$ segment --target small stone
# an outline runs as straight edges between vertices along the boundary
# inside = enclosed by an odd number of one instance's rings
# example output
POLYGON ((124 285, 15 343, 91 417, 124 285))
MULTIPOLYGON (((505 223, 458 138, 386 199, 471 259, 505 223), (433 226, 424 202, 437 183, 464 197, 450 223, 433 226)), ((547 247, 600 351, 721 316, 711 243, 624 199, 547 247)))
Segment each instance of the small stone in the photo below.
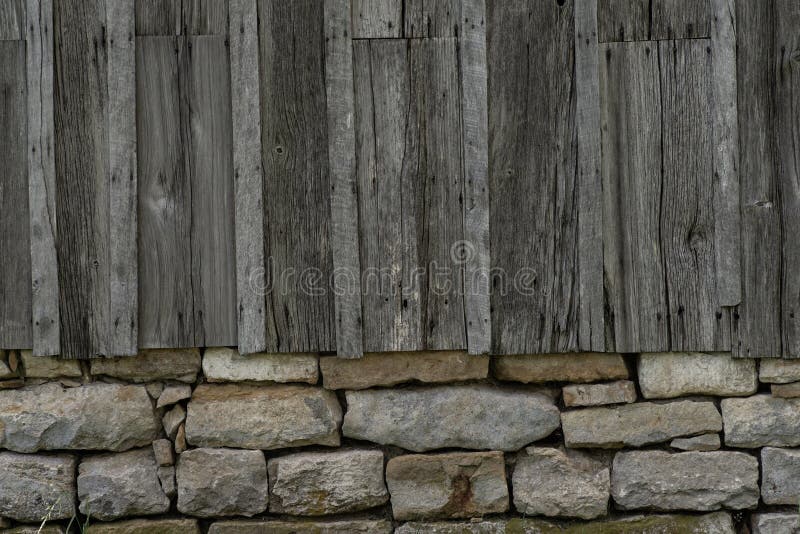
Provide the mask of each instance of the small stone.
POLYGON ((200 534, 201 532, 198 522, 192 519, 156 519, 152 520, 142 519, 133 519, 124 521, 105 523, 91 522, 88 530, 88 534, 200 534))
POLYGON ((615 454, 612 471, 612 493, 614 500, 621 509, 689 510, 708 511, 722 508, 739 509, 756 508, 759 500, 759 467, 757 459, 745 453, 723 451, 670 453, 662 451, 632 451, 615 454))
POLYGON ((167 385, 158 397, 158 399, 156 407, 159 408, 175 404, 182 400, 190 398, 192 393, 191 386, 183 384, 185 385, 167 385))
POLYGON ((680 450, 689 451, 711 451, 720 449, 721 444, 719 435, 715 433, 710 433, 688 438, 680 438, 672 440, 670 447, 680 450))
POLYGON ((105 521, 131 516, 162 514, 169 510, 170 502, 162 489, 157 473, 157 467, 152 449, 148 447, 117 454, 95 456, 86 458, 80 463, 77 484, 81 513, 105 521))
POLYGON ((579 383, 626 379, 630 377, 624 360, 620 354, 608 353, 566 353, 564 354, 512 355, 495 357, 493 362, 494 376, 501 380, 515 381, 527 383, 560 382, 572 382, 579 383))
POLYGON ((476 453, 453 453, 430 455, 403 455, 391 459, 386 466, 386 480, 391 498, 393 515, 396 520, 445 518, 461 518, 480 517, 485 514, 500 513, 508 511, 509 499, 503 452, 480 452, 476 453))
POLYGON ((356 534, 391 534, 393 530, 392 524, 388 521, 382 520, 350 520, 328 521, 305 520, 291 521, 224 521, 212 523, 207 534, 356 534))
POLYGON ((759 360, 760 366, 759 378, 761 382, 782 384, 787 383, 800 381, 800 360, 794 359, 764 358, 759 360))
POLYGON ((158 466, 169 466, 174 464, 174 455, 171 441, 167 439, 158 439, 153 442, 153 449, 155 458, 158 466))
POLYGON ((713 402, 684 400, 665 403, 646 402, 612 407, 589 408, 561 413, 565 443, 569 448, 588 447, 607 448, 636 447, 668 441, 676 437, 722 431, 722 423, 719 412, 713 402))
POLYGON ((58 357, 33 356, 31 350, 21 350, 20 357, 25 377, 32 378, 82 377, 82 373, 80 362, 76 360, 63 359, 58 357))
POLYGON ((23 379, 13 379, 9 380, 0 381, 0 390, 9 389, 18 389, 24 387, 26 384, 23 379))
POLYGON ((245 381, 286 383, 287 382, 302 382, 316 385, 319 376, 318 363, 318 356, 314 354, 298 353, 275 354, 259 353, 242 356, 235 350, 227 348, 209 348, 204 352, 202 365, 205 376, 208 382, 226 382, 245 381))
POLYGON ((761 493, 764 503, 771 505, 792 505, 797 506, 800 501, 800 449, 785 449, 766 447, 761 450, 762 480, 761 493))
POLYGON ((173 499, 177 494, 176 471, 174 466, 161 466, 157 468, 157 473, 162 489, 169 499, 173 499))
POLYGON ((480 384, 416 388, 346 391, 348 408, 343 425, 343 434, 348 437, 389 445, 393 445, 417 452, 446 447, 512 451, 548 436, 559 427, 559 413, 551 398, 539 393, 480 384))
POLYGON ((800 398, 800 382, 792 382, 794 383, 780 384, 771 384, 771 393, 773 397, 786 398, 800 398))
POLYGON ((636 401, 637 397, 635 386, 633 382, 624 380, 609 383, 597 384, 569 385, 562 388, 562 395, 565 406, 569 407, 588 406, 595 406, 625 403, 632 403, 636 401))
POLYGON ((579 451, 566 451, 554 448, 536 447, 527 447, 525 454, 519 456, 513 475, 512 482, 514 501, 517 511, 525 515, 537 515, 571 517, 591 519, 606 515, 610 493, 610 472, 607 465, 579 451))
POLYGON ((187 446, 185 434, 185 424, 181 424, 178 428, 175 438, 174 443, 175 453, 180 454, 186 450, 187 450, 187 446))
POLYGON ((732 447, 754 448, 767 446, 788 447, 800 445, 800 399, 775 398, 768 394, 760 394, 751 397, 723 399, 721 403, 725 432, 725 444, 732 447))
POLYGON ((338 447, 340 439, 341 408, 334 393, 317 387, 293 385, 281 385, 261 386, 229 384, 225 385, 201 385, 196 388, 187 409, 186 438, 190 444, 203 447, 221 447, 225 446, 258 449, 273 449, 318 444, 338 447))
POLYGON ((643 397, 650 399, 670 398, 689 395, 742 396, 750 395, 756 392, 758 387, 758 380, 755 359, 734 358, 729 354, 718 353, 714 354, 691 352, 671 352, 640 354, 638 367, 639 383, 643 397))
POLYGON ((752 534, 795 534, 800 533, 800 514, 796 513, 789 513, 780 512, 776 513, 756 513, 751 516, 751 520, 752 534))
POLYGON ((414 381, 429 383, 436 383, 482 379, 488 376, 489 356, 472 356, 460 351, 438 351, 434 352, 407 352, 369 353, 358 359, 346 359, 333 356, 320 358, 324 387, 328 389, 347 389, 352 390, 368 388, 374 386, 389 386, 414 381))
POLYGON ((176 438, 176 434, 179 427, 186 419, 186 410, 180 405, 176 405, 172 409, 165 413, 162 420, 164 429, 167 435, 172 439, 176 438))
POLYGON ((164 383, 160 382, 150 382, 144 385, 146 389, 151 398, 157 399, 163 391, 165 387, 164 383))
POLYGON ((270 512, 314 516, 361 511, 386 503, 389 498, 384 482, 383 467, 383 452, 375 450, 340 450, 329 453, 301 453, 270 459, 268 465, 270 492, 270 512))
POLYGON ((0 380, 16 378, 16 373, 12 371, 5 361, 0 357, 0 380))
POLYGON ((178 500, 177 507, 181 513, 202 517, 241 515, 249 517, 266 510, 268 502, 267 466, 263 453, 259 451, 245 450, 200 448, 187 451, 180 455, 177 467, 178 500))
POLYGON ((19 370, 20 359, 17 351, 9 351, 7 354, 7 363, 11 371, 15 373, 19 373, 20 369, 19 370))
POLYGON ((100 358, 91 360, 91 375, 103 375, 134 382, 148 382, 158 380, 175 380, 188 383, 194 383, 201 366, 200 354, 198 349, 154 349, 142 351, 138 356, 111 358, 100 358))
POLYGON ((47 517, 54 520, 71 518, 75 513, 74 505, 76 492, 75 479, 76 458, 70 455, 43 455, 21 454, 10 452, 0 452, 0 515, 19 521, 28 522, 40 522, 47 517))

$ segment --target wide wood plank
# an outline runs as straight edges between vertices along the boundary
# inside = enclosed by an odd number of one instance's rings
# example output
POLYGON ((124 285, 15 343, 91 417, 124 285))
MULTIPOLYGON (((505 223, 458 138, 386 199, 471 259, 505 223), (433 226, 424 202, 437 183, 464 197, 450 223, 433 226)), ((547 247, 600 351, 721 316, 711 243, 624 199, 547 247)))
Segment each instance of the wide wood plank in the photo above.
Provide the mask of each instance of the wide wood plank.
POLYGON ((202 35, 227 35, 228 29, 228 6, 229 0, 136 0, 135 23, 137 36, 202 35))
MULTIPOLYGON (((352 10, 352 37, 357 39, 364 38, 397 38, 402 37, 403 29, 403 0, 351 0, 352 10)), ((349 6, 340 2, 333 2, 341 15, 345 16, 350 8, 349 6)))
POLYGON ((404 16, 405 30, 403 35, 407 38, 448 37, 456 37, 460 34, 459 30, 461 18, 462 0, 404 0, 403 4, 405 9, 404 16))
POLYGON ((0 41, 5 40, 25 40, 26 36, 26 0, 0 0, 0 41))
POLYGON ((712 16, 709 0, 598 0, 599 37, 601 42, 609 42, 701 38, 710 37, 712 16))

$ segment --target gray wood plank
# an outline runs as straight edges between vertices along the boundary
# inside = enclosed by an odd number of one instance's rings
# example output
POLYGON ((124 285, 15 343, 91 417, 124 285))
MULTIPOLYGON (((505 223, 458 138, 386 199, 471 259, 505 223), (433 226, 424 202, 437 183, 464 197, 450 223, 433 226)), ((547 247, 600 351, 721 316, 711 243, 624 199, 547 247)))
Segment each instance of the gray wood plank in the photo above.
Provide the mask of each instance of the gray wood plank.
POLYGON ((256 0, 230 0, 230 53, 235 201, 236 257, 238 308, 238 349, 244 354, 266 350, 266 330, 263 289, 264 251, 264 221, 262 189, 263 174, 261 156, 261 129, 259 99, 260 95, 258 49, 257 9, 256 0))
POLYGON ((186 35, 220 35, 224 36, 228 34, 228 6, 229 0, 182 0, 182 32, 186 35))
POLYGON ((26 5, 25 0, 0 0, 0 41, 5 40, 25 40, 26 36, 26 5))
POLYGON ((598 14, 599 36, 601 42, 639 41, 710 37, 712 16, 709 0, 598 0, 598 14))
POLYGON ((7 349, 30 347, 32 342, 31 319, 31 272, 29 226, 27 160, 26 77, 25 73, 26 63, 25 41, 0 41, 0 145, 3 149, 0 153, 0 249, 3 253, 0 266, 0 348, 7 349))
POLYGON ((492 268, 493 352, 504 354, 545 353, 577 350, 579 294, 578 265, 578 194, 575 122, 575 95, 573 75, 574 23, 571 1, 560 6, 555 2, 533 4, 524 0, 487 3, 488 18, 490 218, 492 268))
POLYGON ((598 36, 600 42, 637 41, 650 39, 650 8, 651 0, 597 0, 598 36))
POLYGON ((459 29, 461 18, 462 0, 404 0, 404 37, 409 38, 448 37, 456 37, 460 34, 459 29))
POLYGON ((137 36, 162 36, 179 35, 182 31, 182 0, 135 0, 135 28, 137 36))
POLYGON ((345 4, 338 3, 337 7, 344 15, 348 9, 352 9, 352 37, 357 39, 366 38, 397 38, 402 37, 403 29, 403 0, 351 0, 352 8, 345 4))
POLYGON ((27 0, 26 67, 27 94, 29 207, 30 213, 33 354, 38 355, 55 355, 60 353, 60 327, 58 266, 55 242, 57 228, 56 219, 56 187, 54 149, 54 128, 53 25, 52 0, 27 0))
POLYGON ((280 352, 336 351, 334 298, 327 286, 332 272, 330 201, 330 176, 328 160, 327 120, 325 88, 323 3, 316 0, 259 0, 259 26, 262 127, 262 157, 264 168, 265 247, 268 293, 266 297, 267 335, 268 350, 280 352))
POLYGON ((360 279, 361 269, 359 253, 358 224, 358 193, 355 171, 355 158, 354 105, 352 28, 348 0, 330 0, 325 3, 324 13, 325 23, 325 60, 328 137, 328 155, 330 168, 331 244, 334 274, 332 288, 334 292, 337 354, 343 357, 359 357, 363 355, 362 309, 360 279))
POLYGON ((136 36, 201 35, 228 35, 228 8, 229 0, 136 0, 136 36))

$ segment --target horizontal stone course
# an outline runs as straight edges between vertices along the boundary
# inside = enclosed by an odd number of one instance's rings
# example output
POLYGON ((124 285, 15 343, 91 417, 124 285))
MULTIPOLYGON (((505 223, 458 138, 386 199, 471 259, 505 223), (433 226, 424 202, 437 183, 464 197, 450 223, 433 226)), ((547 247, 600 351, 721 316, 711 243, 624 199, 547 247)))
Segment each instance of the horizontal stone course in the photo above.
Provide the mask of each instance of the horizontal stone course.
POLYGON ((744 396, 756 393, 758 386, 758 377, 755 359, 734 358, 729 354, 715 354, 691 352, 673 352, 671 353, 648 353, 639 355, 638 366, 639 385, 643 396, 649 399, 671 398, 696 394, 723 396, 744 396))
POLYGON ((120 521, 108 523, 90 522, 87 534, 200 534, 201 530, 197 520, 189 519, 135 519, 133 520, 120 521))
POLYGON ((95 375, 102 375, 135 382, 147 382, 155 380, 175 380, 190 383, 194 382, 201 367, 201 362, 199 349, 157 349, 145 350, 136 356, 128 357, 91 359, 90 363, 91 373, 95 375))
POLYGON ((761 492, 762 498, 765 503, 771 505, 791 505, 797 507, 800 503, 800 449, 786 449, 766 447, 761 450, 761 465, 762 469, 761 492))
POLYGON ((26 378, 42 378, 73 377, 77 378, 82 376, 82 371, 80 361, 51 357, 33 356, 32 351, 28 350, 23 350, 19 352, 23 370, 23 373, 26 378))
POLYGON ((800 381, 800 360, 794 359, 764 358, 759 360, 759 378, 761 382, 768 383, 776 383, 780 384, 800 381))
POLYGON ((632 403, 636 401, 637 397, 636 389, 634 383, 626 380, 607 383, 572 385, 564 386, 562 390, 562 396, 565 407, 597 406, 613 404, 632 403))
POLYGON ((718 450, 721 446, 721 441, 719 435, 715 433, 713 434, 704 434, 697 436, 686 438, 679 438, 675 439, 670 442, 670 447, 681 450, 690 451, 707 451, 718 450))
POLYGON ((776 512, 770 513, 755 513, 751 518, 751 534, 795 534, 800 532, 800 514, 796 513, 776 512))
POLYGON ((236 349, 224 348, 206 348, 202 360, 202 369, 207 381, 212 382, 232 382, 239 381, 284 383, 297 382, 316 384, 319 376, 318 356, 314 354, 293 353, 289 354, 276 354, 258 353, 247 355, 240 355, 236 349))
POLYGON ((789 447, 800 445, 800 399, 792 399, 776 398, 768 394, 761 394, 750 397, 722 399, 721 405, 724 424, 726 445, 733 447, 752 448, 768 446, 789 447))
POLYGON ((323 521, 313 520, 291 521, 270 520, 264 521, 222 521, 213 523, 209 528, 208 534, 390 534, 394 531, 391 522, 384 520, 337 520, 323 521))
POLYGON ((6 517, 25 522, 41 522, 44 517, 50 517, 54 520, 71 518, 75 513, 75 499, 76 495, 75 474, 77 460, 75 456, 62 454, 53 455, 25 454, 10 452, 0 452, 0 517, 6 517))
POLYGON ((564 354, 512 355, 494 357, 493 365, 493 373, 495 377, 501 380, 529 383, 560 382, 573 382, 578 383, 625 379, 629 378, 629 373, 623 357, 619 354, 609 353, 566 353, 564 354))

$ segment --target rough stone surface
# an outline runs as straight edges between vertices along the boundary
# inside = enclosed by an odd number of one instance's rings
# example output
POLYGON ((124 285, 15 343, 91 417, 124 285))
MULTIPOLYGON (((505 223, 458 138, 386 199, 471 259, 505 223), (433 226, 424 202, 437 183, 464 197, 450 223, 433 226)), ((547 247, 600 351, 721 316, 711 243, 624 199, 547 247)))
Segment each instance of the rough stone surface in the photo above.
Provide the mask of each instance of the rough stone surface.
POLYGON ((165 413, 162 419, 162 423, 166 434, 172 439, 175 439, 179 427, 186 419, 186 411, 181 405, 177 405, 165 413))
POLYGON ((180 454, 188 448, 186 440, 185 431, 185 424, 181 424, 178 428, 174 440, 174 448, 176 454, 180 454))
POLYGON ((40 529, 39 525, 23 525, 12 528, 3 531, 4 534, 65 534, 65 529, 59 525, 47 525, 40 529))
POLYGON ((764 358, 759 360, 760 369, 759 374, 760 381, 766 383, 776 383, 780 384, 800 381, 800 360, 794 359, 764 358))
POLYGON ((175 468, 174 466, 161 466, 157 468, 157 473, 162 489, 169 499, 173 499, 177 494, 177 488, 175 468))
POLYGON ((344 421, 343 432, 345 436, 385 444, 395 445, 413 451, 420 451, 448 447, 496 450, 516 450, 532 442, 550 435, 559 425, 559 413, 551 398, 539 393, 484 385, 464 385, 419 388, 348 391, 346 395, 348 408, 344 421))
POLYGON ((75 470, 77 462, 76 458, 70 455, 29 455, 3 451, 0 455, 0 516, 6 517, 25 522, 40 522, 47 516, 54 520, 69 518, 75 514, 75 470))
POLYGON ((105 358, 91 360, 91 374, 96 375, 103 375, 135 382, 146 382, 156 380, 176 380, 188 383, 194 382, 201 367, 200 353, 198 349, 153 349, 144 351, 133 357, 105 358))
POLYGON ((140 386, 96 383, 74 388, 64 388, 54 382, 15 390, 0 390, 0 447, 20 452, 35 452, 39 450, 69 449, 122 451, 133 447, 148 445, 157 436, 158 423, 153 411, 151 401, 144 387, 140 386))
POLYGON ((166 386, 159 395, 156 407, 159 408, 172 405, 182 400, 190 398, 192 393, 191 386, 187 384, 183 384, 179 385, 175 384, 171 384, 166 386))
POLYGON ((270 459, 268 465, 270 493, 270 512, 314 516, 360 511, 384 504, 389 498, 383 477, 383 452, 376 450, 340 450, 328 453, 301 453, 270 459))
POLYGON ((30 378, 82 377, 82 372, 79 360, 70 360, 53 357, 34 357, 31 350, 21 350, 20 355, 25 377, 30 378))
POLYGON ((160 395, 165 388, 165 384, 161 382, 149 382, 144 385, 147 391, 151 398, 158 399, 160 395))
POLYGON ((661 451, 633 451, 619 453, 615 456, 612 471, 612 496, 621 509, 689 510, 708 511, 722 508, 743 509, 756 507, 759 499, 759 467, 757 459, 745 453, 724 451, 669 453, 661 451))
POLYGON ((103 523, 91 522, 87 534, 200 534, 201 530, 197 520, 189 519, 156 519, 152 520, 142 519, 131 520, 108 523, 103 523))
POLYGON ((185 428, 187 441, 192 445, 204 447, 234 447, 260 449, 272 449, 316 444, 338 446, 340 441, 339 430, 342 414, 335 393, 310 386, 254 386, 229 384, 225 385, 201 385, 196 388, 192 399, 188 405, 188 414, 185 428))
POLYGON ((316 384, 318 380, 318 356, 314 354, 274 354, 260 353, 243 356, 235 350, 227 348, 211 348, 206 350, 203 356, 202 366, 206 379, 211 382, 248 381, 273 382, 303 382, 311 384, 316 384))
POLYGON ((734 396, 751 395, 757 391, 758 381, 755 359, 734 358, 729 354, 714 354, 690 352, 674 352, 672 353, 649 353, 640 355, 638 368, 639 384, 643 396, 650 399, 667 398, 696 394, 723 396, 734 396))
POLYGON ((208 530, 208 534, 391 534, 393 529, 390 521, 380 520, 351 520, 325 521, 305 520, 303 521, 223 521, 212 524, 208 530))
POLYGON ((705 434, 688 438, 680 438, 673 440, 670 444, 671 448, 687 451, 709 451, 718 450, 721 445, 719 434, 713 433, 715 434, 705 434))
POLYGON ((156 462, 158 466, 166 466, 173 465, 174 461, 174 457, 171 440, 166 439, 160 439, 153 441, 152 445, 156 462))
POLYGON ((13 371, 9 367, 2 357, 2 354, 0 354, 0 380, 10 379, 12 378, 16 378, 17 374, 13 371))
POLYGON ((329 389, 363 389, 374 386, 388 386, 413 381, 436 383, 487 378, 489 368, 489 356, 471 356, 464 352, 452 351, 431 352, 369 353, 358 359, 346 359, 335 357, 323 357, 320 361, 324 386, 329 389))
POLYGON ((386 466, 386 480, 390 495, 393 514, 395 520, 481 517, 485 514, 506 512, 509 505, 509 497, 503 452, 480 452, 476 453, 454 453, 431 455, 403 455, 391 459, 386 466))
POLYGON ((565 406, 569 407, 590 406, 596 406, 613 404, 632 403, 636 401, 637 397, 636 389, 634 383, 630 381, 623 380, 609 383, 597 384, 567 385, 562 390, 562 396, 565 406))
POLYGON ((761 513, 753 514, 751 518, 751 524, 752 534, 796 534, 800 532, 800 514, 779 512, 777 513, 761 513))
POLYGON ((762 499, 767 505, 793 505, 797 507, 800 502, 800 449, 784 449, 767 447, 761 450, 762 477, 761 490, 762 499))
POLYGON ((177 509, 184 514, 202 517, 227 516, 238 515, 250 517, 266 510, 268 502, 268 491, 266 459, 261 451, 225 449, 206 449, 202 448, 187 451, 180 455, 176 472, 178 488, 177 509))
POLYGON ((794 383, 780 384, 775 384, 771 385, 771 392, 772 396, 776 397, 785 398, 800 398, 800 382, 792 382, 794 383))
POLYGON ((79 510, 83 513, 104 521, 112 520, 129 516, 139 516, 165 513, 169 510, 170 502, 161 487, 157 474, 157 468, 152 447, 116 454, 102 455, 85 458, 80 464, 77 480, 78 495, 80 502, 79 510))
POLYGON ((606 353, 572 353, 568 354, 516 355, 501 356, 494 358, 493 373, 496 378, 503 380, 530 383, 557 382, 561 381, 578 383, 625 379, 630 376, 624 360, 620 354, 606 353))
POLYGON ((620 448, 624 446, 638 447, 670 440, 676 437, 722 431, 722 423, 720 415, 714 403, 709 401, 692 401, 684 400, 665 403, 646 402, 612 407, 589 408, 561 413, 561 417, 565 442, 568 447, 620 448))
POLYGON ((725 442, 727 446, 749 448, 767 446, 800 446, 800 399, 791 399, 775 398, 768 394, 759 394, 751 397, 724 399, 721 403, 725 432, 725 442))
POLYGON ((606 464, 577 451, 565 451, 561 449, 540 447, 529 447, 517 460, 512 479, 514 502, 517 511, 525 515, 537 515, 575 517, 585 519, 592 519, 606 515, 610 493, 610 471, 606 464))

